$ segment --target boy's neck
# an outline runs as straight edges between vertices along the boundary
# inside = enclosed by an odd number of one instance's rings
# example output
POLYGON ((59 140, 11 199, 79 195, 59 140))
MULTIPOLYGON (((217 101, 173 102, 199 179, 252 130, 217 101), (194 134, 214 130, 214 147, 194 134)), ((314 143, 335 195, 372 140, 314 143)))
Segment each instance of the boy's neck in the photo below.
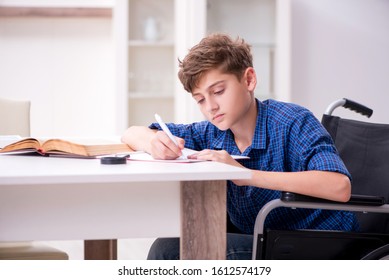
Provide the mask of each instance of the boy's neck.
POLYGON ((237 146, 241 152, 243 152, 252 144, 252 140, 255 132, 257 116, 257 108, 256 101, 254 98, 253 103, 253 104, 249 109, 249 110, 246 115, 240 122, 240 124, 231 129, 231 130, 234 135, 234 139, 237 146))

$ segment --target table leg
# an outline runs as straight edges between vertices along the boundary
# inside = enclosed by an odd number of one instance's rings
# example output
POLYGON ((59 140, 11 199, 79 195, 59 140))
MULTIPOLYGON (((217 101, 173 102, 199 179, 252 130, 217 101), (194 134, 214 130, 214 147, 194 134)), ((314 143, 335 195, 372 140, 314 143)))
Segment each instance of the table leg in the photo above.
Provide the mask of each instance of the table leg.
POLYGON ((195 181, 181 182, 181 228, 180 249, 181 259, 202 259, 200 260, 212 259, 217 260, 226 258, 226 181, 195 181))
POLYGON ((85 240, 84 243, 84 259, 87 260, 116 260, 117 258, 117 240, 85 240))

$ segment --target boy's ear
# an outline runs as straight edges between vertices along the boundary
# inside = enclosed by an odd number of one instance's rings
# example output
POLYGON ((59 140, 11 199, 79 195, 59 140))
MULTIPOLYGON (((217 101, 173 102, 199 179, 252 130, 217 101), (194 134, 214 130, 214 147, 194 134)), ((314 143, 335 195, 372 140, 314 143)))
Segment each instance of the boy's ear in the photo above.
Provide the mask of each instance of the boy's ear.
POLYGON ((246 84, 249 91, 253 91, 255 89, 257 82, 256 72, 255 71, 253 67, 249 67, 245 70, 244 79, 244 80, 246 84))

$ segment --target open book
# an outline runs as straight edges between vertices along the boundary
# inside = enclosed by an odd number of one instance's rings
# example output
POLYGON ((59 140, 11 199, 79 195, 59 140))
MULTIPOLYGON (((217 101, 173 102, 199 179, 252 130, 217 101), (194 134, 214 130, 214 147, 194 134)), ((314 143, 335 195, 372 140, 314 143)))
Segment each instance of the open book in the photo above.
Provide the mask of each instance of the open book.
POLYGON ((42 155, 57 155, 73 157, 92 158, 105 155, 121 153, 128 153, 132 151, 128 145, 119 143, 109 144, 82 144, 60 139, 51 139, 44 141, 40 141, 34 138, 24 138, 24 139, 17 141, 6 146, 1 149, 0 153, 17 153, 36 152, 42 155))

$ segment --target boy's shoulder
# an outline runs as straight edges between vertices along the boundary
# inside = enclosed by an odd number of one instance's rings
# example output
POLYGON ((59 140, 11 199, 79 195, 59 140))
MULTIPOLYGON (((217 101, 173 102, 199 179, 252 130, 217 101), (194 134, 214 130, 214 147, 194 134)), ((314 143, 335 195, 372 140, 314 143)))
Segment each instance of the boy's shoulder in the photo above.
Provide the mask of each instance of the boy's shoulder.
POLYGON ((308 109, 300 105, 294 103, 288 102, 279 101, 272 99, 268 99, 261 102, 267 106, 269 110, 273 110, 277 112, 280 111, 284 111, 294 113, 302 111, 308 111, 308 109))
POLYGON ((298 119, 304 119, 311 118, 315 119, 312 113, 306 108, 300 105, 294 103, 278 101, 273 99, 269 99, 262 102, 265 107, 266 105, 267 111, 267 117, 268 121, 272 121, 286 125, 294 122, 298 119))

